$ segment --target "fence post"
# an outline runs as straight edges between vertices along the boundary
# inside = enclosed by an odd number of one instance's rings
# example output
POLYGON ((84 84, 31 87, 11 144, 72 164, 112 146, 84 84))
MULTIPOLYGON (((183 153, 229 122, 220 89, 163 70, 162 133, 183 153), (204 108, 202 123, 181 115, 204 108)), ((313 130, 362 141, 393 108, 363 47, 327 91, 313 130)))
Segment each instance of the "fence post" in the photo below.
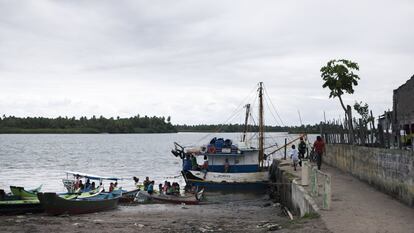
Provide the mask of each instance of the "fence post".
POLYGON ((308 160, 304 159, 302 161, 302 169, 301 173, 302 177, 301 182, 302 180, 302 185, 305 186, 309 185, 309 169, 308 160))
POLYGON ((318 186, 317 169, 314 165, 312 168, 311 175, 311 195, 314 196, 318 196, 318 186))
POLYGON ((325 174, 324 190, 323 197, 323 209, 329 210, 331 205, 331 175, 327 174, 325 174))
POLYGON ((287 152, 287 138, 285 138, 284 152, 284 160, 286 160, 287 152))

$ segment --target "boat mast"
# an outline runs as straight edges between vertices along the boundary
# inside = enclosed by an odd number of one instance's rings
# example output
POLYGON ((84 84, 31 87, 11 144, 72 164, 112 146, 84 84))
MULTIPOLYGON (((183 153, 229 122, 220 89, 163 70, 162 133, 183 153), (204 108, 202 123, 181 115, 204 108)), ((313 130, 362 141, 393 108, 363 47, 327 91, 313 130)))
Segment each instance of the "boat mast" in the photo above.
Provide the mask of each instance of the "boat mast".
POLYGON ((248 128, 248 120, 250 112, 250 104, 247 104, 245 105, 246 109, 245 122, 244 129, 243 133, 242 142, 245 142, 246 140, 246 136, 248 128))
POLYGON ((259 128, 259 166, 263 166, 264 150, 264 121, 263 102, 263 82, 260 82, 259 85, 259 128))

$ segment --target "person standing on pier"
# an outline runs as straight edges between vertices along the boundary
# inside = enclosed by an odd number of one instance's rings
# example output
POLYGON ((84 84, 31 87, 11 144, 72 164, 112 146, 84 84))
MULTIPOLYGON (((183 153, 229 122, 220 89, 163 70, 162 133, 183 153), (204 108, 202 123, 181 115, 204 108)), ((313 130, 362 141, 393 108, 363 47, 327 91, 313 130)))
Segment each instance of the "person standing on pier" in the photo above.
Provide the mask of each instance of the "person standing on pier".
POLYGON ((299 154, 299 164, 302 168, 302 161, 305 157, 305 155, 307 148, 306 143, 304 141, 303 137, 300 137, 300 142, 298 146, 299 154))
POLYGON ((325 150, 325 144, 321 137, 322 136, 317 136, 317 140, 314 143, 314 151, 315 149, 317 163, 318 169, 319 170, 321 169, 322 157, 323 154, 325 150))
POLYGON ((299 160, 298 155, 298 151, 295 147, 295 145, 292 145, 291 148, 292 148, 290 154, 290 156, 293 162, 294 171, 296 171, 296 168, 299 160))

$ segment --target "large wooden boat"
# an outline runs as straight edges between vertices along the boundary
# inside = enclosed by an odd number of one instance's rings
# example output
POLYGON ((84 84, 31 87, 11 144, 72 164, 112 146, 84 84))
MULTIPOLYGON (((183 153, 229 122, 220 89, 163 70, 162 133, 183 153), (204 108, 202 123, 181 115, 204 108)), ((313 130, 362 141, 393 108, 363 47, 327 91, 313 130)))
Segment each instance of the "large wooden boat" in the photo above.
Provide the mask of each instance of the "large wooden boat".
POLYGON ((208 191, 213 190, 239 191, 252 190, 261 192, 265 191, 269 180, 267 167, 265 165, 266 157, 264 153, 264 134, 263 111, 263 90, 262 83, 259 83, 258 93, 259 97, 259 118, 258 147, 256 147, 247 139, 246 135, 248 127, 248 121, 250 114, 250 105, 246 104, 245 131, 244 129, 242 140, 236 144, 233 144, 232 140, 228 139, 214 137, 209 143, 204 145, 191 147, 184 147, 175 142, 175 147, 171 152, 177 157, 182 159, 182 173, 187 185, 200 187, 204 188, 208 191), (197 169, 193 165, 191 156, 207 158, 208 164, 208 168, 197 169))
POLYGON ((100 194, 100 195, 88 198, 76 199, 65 199, 54 193, 45 192, 47 193, 38 193, 38 198, 40 202, 45 209, 45 212, 51 215, 72 214, 70 215, 79 214, 90 213, 108 210, 117 208, 118 202, 121 195, 115 195, 112 193, 100 194))

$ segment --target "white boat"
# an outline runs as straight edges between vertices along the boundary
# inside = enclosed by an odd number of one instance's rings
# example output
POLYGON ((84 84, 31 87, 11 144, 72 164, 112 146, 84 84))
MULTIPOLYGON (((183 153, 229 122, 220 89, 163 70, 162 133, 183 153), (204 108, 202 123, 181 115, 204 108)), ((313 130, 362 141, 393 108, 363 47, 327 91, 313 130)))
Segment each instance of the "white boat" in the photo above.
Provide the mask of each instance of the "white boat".
POLYGON ((196 186, 206 188, 207 191, 212 190, 230 190, 230 191, 251 189, 261 191, 265 190, 269 180, 267 168, 265 165, 264 145, 263 106, 263 88, 261 82, 258 89, 259 97, 259 148, 251 147, 246 140, 247 127, 250 105, 246 105, 246 109, 245 130, 241 142, 234 144, 230 139, 217 138, 213 138, 210 143, 199 147, 186 148, 176 143, 172 152, 176 157, 180 157, 183 162, 182 174, 185 180, 187 185, 196 186), (206 156, 208 160, 208 169, 195 169, 192 165, 191 156, 206 156), (225 167, 226 159, 228 166, 225 167))

